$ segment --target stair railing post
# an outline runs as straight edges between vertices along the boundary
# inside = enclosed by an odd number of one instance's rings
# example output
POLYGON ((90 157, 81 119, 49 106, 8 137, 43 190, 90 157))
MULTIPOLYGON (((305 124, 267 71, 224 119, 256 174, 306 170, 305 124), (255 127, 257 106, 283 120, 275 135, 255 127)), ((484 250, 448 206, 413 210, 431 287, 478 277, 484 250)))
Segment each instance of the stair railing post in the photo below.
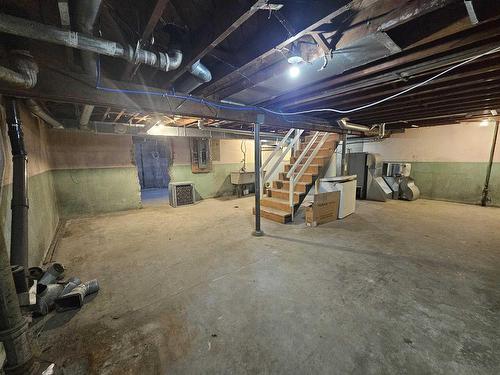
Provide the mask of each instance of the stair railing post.
MULTIPOLYGON (((261 181, 260 182, 260 189, 262 195, 263 193, 265 184, 269 178, 274 172, 277 166, 281 161, 284 157, 287 151, 284 151, 283 147, 295 130, 296 129, 291 128, 278 144, 273 151, 268 157, 262 164, 261 168, 259 169, 261 181), (265 169, 272 159, 279 154, 277 161, 271 164, 270 168, 270 172, 265 173, 265 169)), ((287 150, 288 148, 284 149, 287 150)))
POLYGON ((261 229, 260 204, 261 194, 260 188, 261 184, 260 180, 261 158, 260 131, 260 126, 264 123, 264 119, 265 119, 263 114, 257 114, 257 120, 254 125, 254 165, 255 174, 254 172, 255 180, 255 229, 252 235, 257 236, 263 236, 263 232, 261 229))

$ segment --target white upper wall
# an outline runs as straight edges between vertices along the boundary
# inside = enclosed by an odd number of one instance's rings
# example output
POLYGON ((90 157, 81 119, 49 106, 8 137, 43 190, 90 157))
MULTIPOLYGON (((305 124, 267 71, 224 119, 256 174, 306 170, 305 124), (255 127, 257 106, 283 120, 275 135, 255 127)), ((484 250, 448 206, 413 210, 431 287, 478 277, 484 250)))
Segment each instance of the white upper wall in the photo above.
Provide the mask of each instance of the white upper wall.
MULTIPOLYGON (((380 153, 384 161, 411 161, 434 162, 488 162, 494 131, 494 123, 490 122, 488 126, 480 126, 479 121, 459 124, 408 129, 402 134, 396 134, 381 142, 364 143, 363 151, 373 153, 380 153)), ((496 146, 494 161, 500 163, 500 136, 496 146)))

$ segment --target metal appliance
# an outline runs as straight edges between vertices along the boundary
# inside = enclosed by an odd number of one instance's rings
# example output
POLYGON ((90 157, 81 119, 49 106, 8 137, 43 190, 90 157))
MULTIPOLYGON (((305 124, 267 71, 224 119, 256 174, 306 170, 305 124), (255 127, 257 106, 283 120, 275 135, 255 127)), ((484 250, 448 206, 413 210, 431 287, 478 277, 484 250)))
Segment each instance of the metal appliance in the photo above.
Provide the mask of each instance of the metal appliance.
POLYGON ((410 177, 411 167, 411 163, 404 163, 388 162, 383 164, 383 177, 385 181, 390 187, 392 191, 392 199, 399 199, 411 201, 419 198, 420 194, 419 188, 415 184, 414 179, 410 177))
POLYGON ((388 199, 392 198, 392 190, 383 178, 383 163, 380 154, 374 154, 361 152, 359 153, 350 153, 348 156, 348 175, 357 175, 356 196, 360 199, 366 199, 378 201, 385 201, 388 199))

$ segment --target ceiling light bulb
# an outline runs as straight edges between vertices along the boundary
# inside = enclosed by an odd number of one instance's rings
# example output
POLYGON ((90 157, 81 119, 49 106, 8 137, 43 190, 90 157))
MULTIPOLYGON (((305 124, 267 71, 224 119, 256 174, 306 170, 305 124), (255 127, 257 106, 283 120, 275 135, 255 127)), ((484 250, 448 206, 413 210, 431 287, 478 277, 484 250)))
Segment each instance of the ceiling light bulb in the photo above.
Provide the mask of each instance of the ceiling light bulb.
POLYGON ((300 74, 300 68, 296 65, 292 65, 289 69, 289 73, 290 77, 295 78, 299 76, 300 74))

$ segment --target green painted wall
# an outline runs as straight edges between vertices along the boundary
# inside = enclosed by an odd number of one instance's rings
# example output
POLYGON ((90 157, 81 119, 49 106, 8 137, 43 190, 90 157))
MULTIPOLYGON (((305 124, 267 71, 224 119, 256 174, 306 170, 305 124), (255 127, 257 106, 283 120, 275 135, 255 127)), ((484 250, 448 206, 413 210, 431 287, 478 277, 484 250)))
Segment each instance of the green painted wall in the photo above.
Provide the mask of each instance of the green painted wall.
MULTIPOLYGON (((54 188, 52 172, 49 171, 30 177, 28 181, 29 213, 28 219, 29 225, 28 241, 29 243, 29 262, 30 266, 38 265, 43 259, 45 253, 49 247, 55 232, 59 219, 56 197, 54 193, 54 188)), ((7 247, 10 248, 11 214, 11 210, 10 206, 12 195, 12 184, 3 185, 0 206, 0 218, 3 232, 7 247)))
MULTIPOLYGON (((233 186, 230 181, 230 173, 239 170, 241 167, 241 163, 229 163, 225 164, 213 164, 211 173, 199 173, 193 174, 191 170, 191 165, 177 164, 170 165, 169 174, 172 182, 192 181, 195 185, 195 188, 198 194, 198 198, 209 198, 233 194, 233 186)), ((247 170, 253 171, 253 164, 247 164, 247 170)))
MULTIPOLYGON (((476 204, 480 203, 488 163, 478 162, 419 162, 411 161, 412 167, 411 174, 420 190, 422 198, 434 199, 476 204)), ((493 205, 500 206, 500 163, 494 163, 493 166, 490 181, 490 194, 493 205)))
POLYGON ((59 212, 62 217, 70 217, 85 214, 92 214, 139 208, 141 207, 140 192, 137 171, 136 167, 117 167, 113 168, 98 168, 53 170, 54 181, 54 185, 58 202, 59 212))

